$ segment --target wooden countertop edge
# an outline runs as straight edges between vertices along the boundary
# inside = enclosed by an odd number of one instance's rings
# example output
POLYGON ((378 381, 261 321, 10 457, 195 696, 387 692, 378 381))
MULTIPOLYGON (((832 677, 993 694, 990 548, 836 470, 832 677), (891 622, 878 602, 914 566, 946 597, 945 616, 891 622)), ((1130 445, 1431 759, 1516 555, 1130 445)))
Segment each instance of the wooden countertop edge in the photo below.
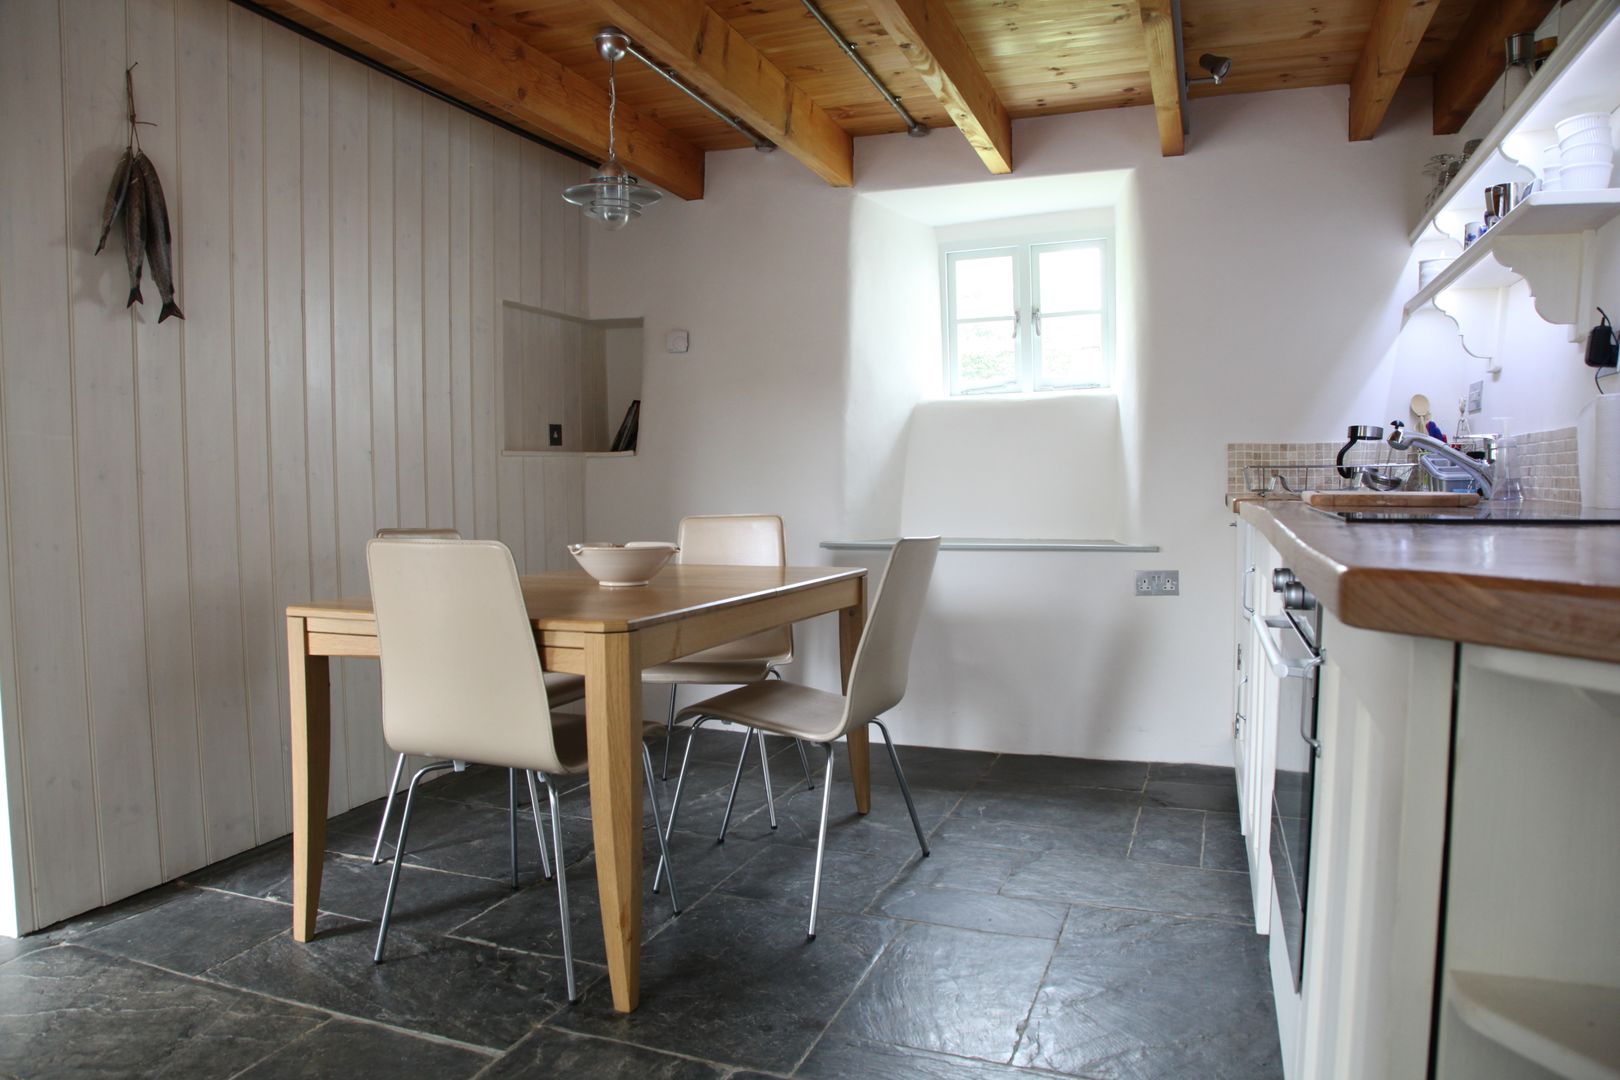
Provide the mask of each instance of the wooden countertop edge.
POLYGON ((1575 582, 1506 577, 1461 571, 1344 565, 1302 539, 1260 501, 1239 503, 1235 510, 1277 547, 1280 556, 1324 607, 1345 624, 1367 629, 1610 662, 1620 659, 1620 590, 1575 582))

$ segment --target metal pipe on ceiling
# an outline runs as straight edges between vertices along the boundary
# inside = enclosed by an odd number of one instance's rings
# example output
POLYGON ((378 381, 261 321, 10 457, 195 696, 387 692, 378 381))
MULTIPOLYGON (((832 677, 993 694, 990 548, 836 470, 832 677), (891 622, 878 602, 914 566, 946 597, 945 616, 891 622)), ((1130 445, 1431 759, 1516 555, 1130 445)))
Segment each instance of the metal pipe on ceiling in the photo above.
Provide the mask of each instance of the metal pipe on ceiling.
MULTIPOLYGON (((678 77, 675 73, 646 54, 627 36, 622 36, 623 47, 628 54, 636 58, 676 88, 750 141, 758 152, 770 152, 777 148, 774 144, 707 100, 678 77)), ((622 33, 614 29, 615 34, 622 33)))
POLYGON ((802 0, 806 9, 834 40, 840 48, 906 123, 908 134, 915 137, 926 136, 930 129, 916 121, 906 110, 895 95, 888 90, 873 71, 819 8, 813 0, 802 0))

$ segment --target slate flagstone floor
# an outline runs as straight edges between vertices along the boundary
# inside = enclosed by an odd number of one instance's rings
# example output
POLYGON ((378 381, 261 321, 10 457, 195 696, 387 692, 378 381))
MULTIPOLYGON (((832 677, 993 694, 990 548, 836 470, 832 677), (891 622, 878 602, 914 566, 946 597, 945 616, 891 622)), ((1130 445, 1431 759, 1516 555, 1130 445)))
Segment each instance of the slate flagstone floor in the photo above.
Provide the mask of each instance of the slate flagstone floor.
MULTIPOLYGON (((874 745, 872 814, 857 818, 840 761, 817 940, 804 939, 820 791, 808 791, 791 742, 770 740, 779 829, 769 829, 755 758, 745 775, 729 839, 714 841, 741 738, 704 731, 672 844, 684 912, 672 918, 666 896, 646 896, 641 1009, 622 1017, 609 1008, 584 790, 563 798, 580 1003, 565 1002, 555 888, 540 879, 532 820, 520 818, 522 888, 509 888, 504 771, 474 769, 423 789, 384 965, 369 962, 389 866, 368 863, 381 801, 332 821, 318 939, 307 947, 290 941, 290 843, 278 841, 38 935, 0 942, 0 1076, 334 1077, 560 1077, 671 1080, 756 1080, 763 1077, 958 1080, 1024 1080, 1051 1075, 1106 1080, 1259 1080, 1281 1076, 1264 938, 1253 933, 1231 770, 901 748, 933 857, 922 859, 884 754, 874 745)), ((659 792, 667 809, 674 777, 659 792)))

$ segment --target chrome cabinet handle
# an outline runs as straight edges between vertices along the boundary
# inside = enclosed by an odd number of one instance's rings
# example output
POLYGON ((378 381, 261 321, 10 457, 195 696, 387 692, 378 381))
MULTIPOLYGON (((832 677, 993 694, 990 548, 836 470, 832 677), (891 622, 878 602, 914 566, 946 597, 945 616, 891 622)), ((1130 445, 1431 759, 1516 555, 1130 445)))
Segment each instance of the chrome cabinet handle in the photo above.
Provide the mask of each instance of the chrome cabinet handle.
POLYGON ((1250 566, 1245 572, 1243 580, 1242 595, 1240 602, 1246 617, 1252 620, 1255 614, 1255 608, 1249 604, 1249 581, 1256 572, 1256 567, 1250 566))
POLYGON ((1302 740, 1310 746, 1315 756, 1320 757, 1322 753, 1322 743, 1305 730, 1307 719, 1307 711, 1301 710, 1299 725, 1299 732, 1302 740))

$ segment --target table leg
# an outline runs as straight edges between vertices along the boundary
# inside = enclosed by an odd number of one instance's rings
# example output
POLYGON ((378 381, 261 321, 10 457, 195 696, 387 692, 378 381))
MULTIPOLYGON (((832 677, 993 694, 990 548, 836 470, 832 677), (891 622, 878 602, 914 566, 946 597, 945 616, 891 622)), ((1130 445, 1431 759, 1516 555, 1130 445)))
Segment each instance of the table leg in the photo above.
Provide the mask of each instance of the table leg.
POLYGON ((287 617, 291 735, 293 854, 293 939, 303 942, 313 940, 322 878, 327 817, 330 762, 330 690, 328 657, 308 654, 305 620, 300 617, 287 617))
POLYGON ((641 708, 639 642, 633 633, 586 634, 586 704, 590 791, 601 913, 613 1005, 620 1013, 633 1011, 639 1002, 639 961, 642 891, 642 784, 640 776, 641 708))
MULTIPOLYGON (((870 771, 869 734, 866 724, 847 731, 846 744, 857 813, 864 815, 870 811, 870 771)), ((860 602, 855 606, 841 610, 839 618, 841 674, 841 684, 846 693, 855 655, 865 624, 865 587, 863 578, 860 602)))

